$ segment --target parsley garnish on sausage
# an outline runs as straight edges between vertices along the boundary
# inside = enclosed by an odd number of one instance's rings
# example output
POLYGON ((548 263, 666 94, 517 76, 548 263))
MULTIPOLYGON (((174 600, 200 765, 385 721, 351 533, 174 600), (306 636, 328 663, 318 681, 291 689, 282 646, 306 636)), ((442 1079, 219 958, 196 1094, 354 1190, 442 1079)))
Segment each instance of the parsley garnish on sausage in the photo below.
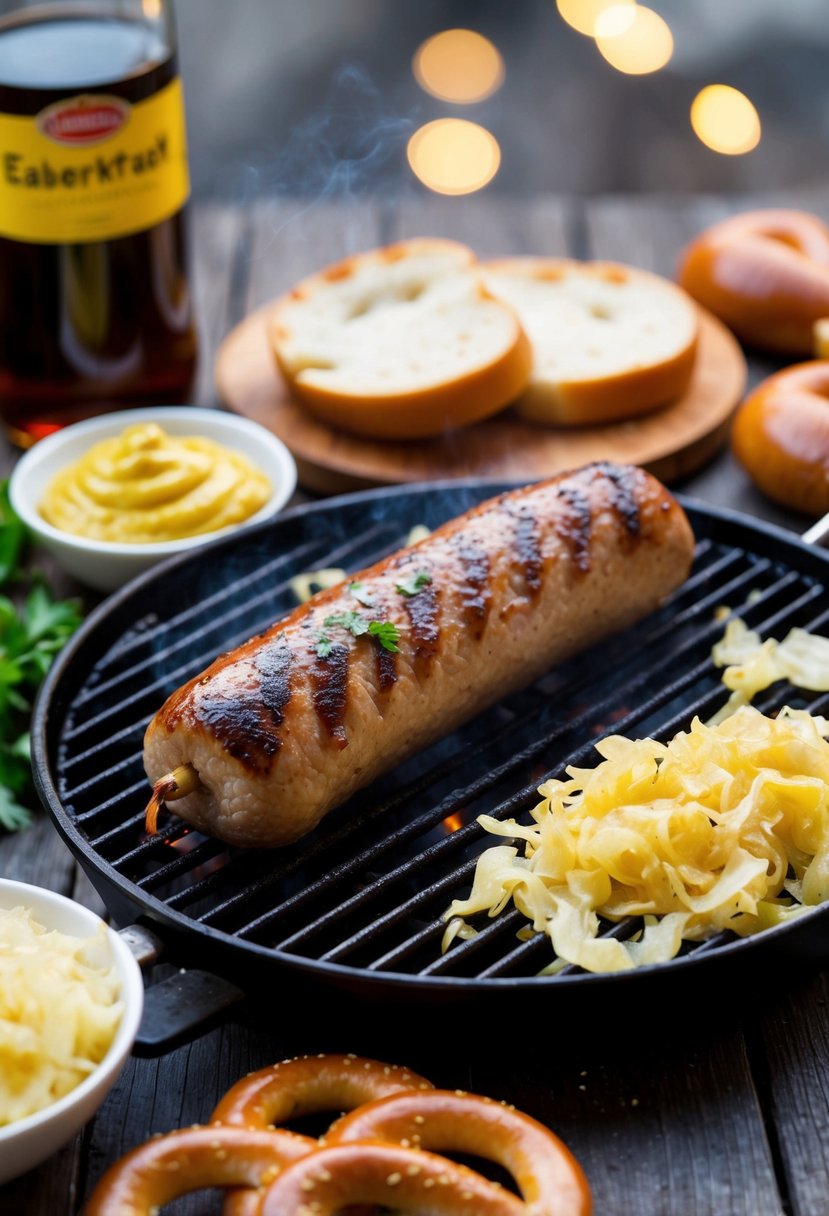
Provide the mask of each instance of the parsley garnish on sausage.
POLYGON ((363 589, 363 584, 359 582, 354 582, 349 585, 349 591, 354 598, 362 605, 369 608, 375 607, 375 601, 371 595, 363 589))
POLYGON ((410 598, 416 595, 425 586, 432 583, 432 578, 428 571, 421 569, 414 574, 406 577, 396 584, 396 589, 400 594, 410 598))
MULTIPOLYGON (((342 627, 356 637, 367 634, 375 638, 385 650, 395 653, 399 651, 398 643, 400 636, 399 628, 393 623, 388 621, 370 620, 357 611, 351 610, 326 617, 323 622, 324 629, 342 627)), ((326 632, 318 636, 316 651, 320 657, 328 657, 334 644, 326 632)))

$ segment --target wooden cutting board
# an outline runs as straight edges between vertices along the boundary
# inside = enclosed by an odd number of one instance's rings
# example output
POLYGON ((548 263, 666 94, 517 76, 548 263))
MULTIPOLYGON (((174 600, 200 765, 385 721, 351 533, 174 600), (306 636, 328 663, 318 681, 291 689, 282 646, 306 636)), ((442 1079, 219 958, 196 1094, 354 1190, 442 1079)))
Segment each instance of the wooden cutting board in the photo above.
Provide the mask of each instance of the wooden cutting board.
POLYGON ((272 303, 251 314, 226 337, 218 352, 215 369, 216 386, 222 402, 232 410, 267 427, 285 443, 297 461, 300 481, 306 488, 327 494, 380 485, 471 476, 533 480, 604 458, 644 466, 667 483, 686 476, 712 457, 726 439, 730 420, 746 386, 746 362, 732 333, 702 309, 697 364, 687 393, 660 411, 624 422, 582 428, 552 429, 526 423, 509 411, 435 439, 398 441, 364 439, 337 430, 316 418, 294 399, 276 366, 267 340, 267 323, 272 303))

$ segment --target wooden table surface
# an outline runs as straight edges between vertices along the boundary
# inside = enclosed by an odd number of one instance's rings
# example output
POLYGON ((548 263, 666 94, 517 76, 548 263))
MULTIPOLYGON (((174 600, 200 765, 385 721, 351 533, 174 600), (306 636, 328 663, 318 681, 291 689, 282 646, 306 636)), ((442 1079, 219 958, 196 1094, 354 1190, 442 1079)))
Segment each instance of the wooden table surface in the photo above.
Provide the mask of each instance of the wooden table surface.
MULTIPOLYGON (((602 1005, 580 1012, 515 1008, 502 1015, 456 1015, 450 1007, 368 1007, 358 1021, 345 1016, 331 997, 310 1010, 293 1002, 290 990, 275 989, 267 1009, 250 1007, 199 1039, 158 1059, 132 1059, 100 1112, 80 1137, 40 1168, 0 1189, 0 1212, 24 1216, 76 1213, 106 1165, 151 1134, 206 1119, 221 1093, 246 1071, 299 1052, 351 1051, 406 1063, 445 1087, 459 1087, 513 1102, 550 1125, 573 1149, 591 1181, 596 1216, 774 1216, 821 1216, 829 1211, 829 1045, 826 974, 815 962, 783 975, 776 970, 738 988, 702 978, 691 999, 646 993, 622 1010, 602 1005)), ((410 235, 443 235, 467 241, 482 255, 526 252, 615 258, 671 275, 681 246, 700 227, 727 213, 760 203, 785 203, 829 214, 829 191, 769 198, 643 197, 589 199, 472 197, 458 200, 426 197, 400 203, 359 199, 348 205, 283 201, 245 207, 201 205, 193 213, 194 283, 202 334, 202 358, 196 401, 215 405, 210 364, 217 345, 234 324, 300 276, 345 253, 410 235)), ((0 839, 0 874, 54 888, 100 908, 100 901, 43 814, 29 831, 0 839)), ((773 507, 756 492, 725 452, 676 490, 713 504, 729 506, 801 532, 810 522, 773 507)), ((191 1215, 220 1212, 220 1198, 214 1193, 181 1201, 170 1210, 191 1215)), ((752 358, 752 381, 773 367, 752 358)))

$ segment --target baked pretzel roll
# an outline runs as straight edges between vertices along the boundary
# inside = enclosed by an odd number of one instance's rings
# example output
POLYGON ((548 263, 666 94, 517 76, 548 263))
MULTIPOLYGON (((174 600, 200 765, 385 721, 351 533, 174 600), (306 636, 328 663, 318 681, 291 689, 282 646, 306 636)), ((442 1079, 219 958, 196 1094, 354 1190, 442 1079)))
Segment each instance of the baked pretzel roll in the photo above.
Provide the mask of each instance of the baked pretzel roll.
POLYGON ((735 456, 758 487, 769 497, 792 509, 816 516, 829 512, 829 360, 798 364, 773 375, 761 383, 743 403, 736 416, 732 433, 732 445, 735 456))
POLYGON ((743 213, 724 220, 703 231, 683 252, 677 279, 687 292, 727 324, 740 340, 767 350, 794 355, 810 355, 814 350, 816 321, 829 317, 829 227, 810 213, 781 209, 769 209, 743 213))

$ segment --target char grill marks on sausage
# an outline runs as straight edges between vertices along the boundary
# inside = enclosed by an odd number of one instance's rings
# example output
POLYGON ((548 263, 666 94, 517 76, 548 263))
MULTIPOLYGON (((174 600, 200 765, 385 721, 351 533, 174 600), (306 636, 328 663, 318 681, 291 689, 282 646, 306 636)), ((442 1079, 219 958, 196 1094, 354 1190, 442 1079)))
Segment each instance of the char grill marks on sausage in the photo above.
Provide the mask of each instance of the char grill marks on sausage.
POLYGON ((329 809, 383 770, 589 643, 651 611, 688 574, 694 542, 682 511, 659 483, 640 470, 599 464, 491 499, 438 529, 429 538, 322 592, 261 635, 216 662, 171 697, 148 728, 144 759, 152 782, 177 765, 190 765, 207 792, 182 798, 182 813, 220 835, 217 825, 232 815, 244 819, 213 786, 231 789, 243 808, 242 785, 255 809, 256 829, 229 832, 230 841, 277 843, 297 837, 329 809), (262 826, 279 799, 289 800, 300 828, 262 826), (367 627, 373 620, 396 627, 399 653, 384 648, 367 627))
POLYGON ((636 469, 628 466, 618 466, 604 463, 597 466, 603 476, 607 477, 613 488, 612 507, 623 523, 631 538, 638 537, 641 526, 641 515, 636 493, 636 469))
POLYGON ((404 607, 408 618, 408 633, 418 671, 426 671, 438 652, 439 635, 438 614, 439 610, 438 595, 433 583, 427 583, 418 589, 414 595, 405 597, 404 607))
POLYGON ((489 585, 490 559, 486 552, 461 534, 452 539, 460 565, 462 577, 459 581, 459 588, 464 614, 474 637, 478 639, 482 636, 491 605, 492 593, 489 585))
POLYGON ((515 553, 517 562, 521 568, 526 586, 527 594, 532 597, 541 589, 541 576, 543 561, 540 547, 539 524, 538 518, 525 504, 513 514, 516 522, 515 541, 515 553))
POLYGON ((349 658, 349 647, 341 643, 334 643, 326 657, 317 655, 312 675, 313 701, 317 713, 327 731, 340 747, 346 747, 347 741, 344 725, 347 693, 349 658))

